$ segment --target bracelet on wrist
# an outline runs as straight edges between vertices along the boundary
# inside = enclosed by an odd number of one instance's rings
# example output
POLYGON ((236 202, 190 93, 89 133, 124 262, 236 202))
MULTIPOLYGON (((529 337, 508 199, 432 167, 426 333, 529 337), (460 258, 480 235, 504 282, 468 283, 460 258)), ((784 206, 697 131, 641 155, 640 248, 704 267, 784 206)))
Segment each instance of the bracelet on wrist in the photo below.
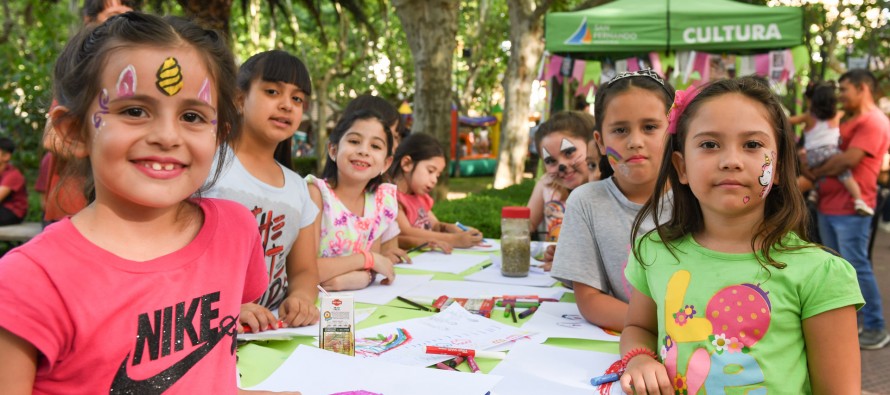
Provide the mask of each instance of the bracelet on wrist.
POLYGON ((371 270, 374 266, 374 258, 372 253, 368 251, 361 251, 362 255, 363 253, 364 259, 363 270, 371 270))
POLYGON ((648 356, 657 361, 658 357, 655 352, 647 348, 643 347, 639 347, 631 350, 626 353, 623 357, 621 361, 624 368, 625 368, 631 359, 635 357, 640 355, 644 355, 648 356))

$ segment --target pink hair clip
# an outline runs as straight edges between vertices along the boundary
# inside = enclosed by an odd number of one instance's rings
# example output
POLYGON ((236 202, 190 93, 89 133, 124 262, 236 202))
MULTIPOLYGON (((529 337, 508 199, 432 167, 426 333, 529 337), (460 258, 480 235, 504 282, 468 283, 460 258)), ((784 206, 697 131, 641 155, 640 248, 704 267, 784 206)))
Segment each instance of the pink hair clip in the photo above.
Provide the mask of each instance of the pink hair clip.
POLYGON ((677 90, 675 93, 674 101, 669 111, 668 118, 669 124, 667 130, 669 134, 675 134, 677 130, 677 127, 680 117, 690 102, 695 98, 699 91, 694 87, 690 87, 684 90, 677 90))

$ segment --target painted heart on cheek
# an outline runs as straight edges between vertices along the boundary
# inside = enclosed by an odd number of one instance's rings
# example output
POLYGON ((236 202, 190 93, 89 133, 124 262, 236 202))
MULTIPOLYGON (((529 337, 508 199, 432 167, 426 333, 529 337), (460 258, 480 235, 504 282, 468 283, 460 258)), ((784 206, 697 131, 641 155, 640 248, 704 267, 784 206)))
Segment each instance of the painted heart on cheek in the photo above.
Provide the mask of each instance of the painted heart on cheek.
POLYGON ((743 203, 747 204, 750 200, 750 197, 749 196, 745 196, 743 199, 743 203))

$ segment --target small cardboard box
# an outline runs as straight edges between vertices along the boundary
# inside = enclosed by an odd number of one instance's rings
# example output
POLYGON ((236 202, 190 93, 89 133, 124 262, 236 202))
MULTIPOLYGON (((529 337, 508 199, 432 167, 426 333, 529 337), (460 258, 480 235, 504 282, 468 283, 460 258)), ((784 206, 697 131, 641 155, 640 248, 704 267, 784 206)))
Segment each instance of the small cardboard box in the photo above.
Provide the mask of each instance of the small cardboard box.
POLYGON ((355 354, 354 300, 352 295, 336 295, 326 296, 322 295, 320 298, 320 310, 321 318, 319 322, 319 347, 323 349, 351 356, 355 354))

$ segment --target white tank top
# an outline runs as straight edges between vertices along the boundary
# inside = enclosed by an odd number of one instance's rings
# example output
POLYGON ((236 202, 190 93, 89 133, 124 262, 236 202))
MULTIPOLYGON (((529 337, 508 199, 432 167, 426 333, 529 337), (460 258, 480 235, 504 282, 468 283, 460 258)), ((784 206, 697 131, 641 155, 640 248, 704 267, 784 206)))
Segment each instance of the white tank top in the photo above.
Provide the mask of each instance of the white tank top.
POLYGON ((840 134, 838 127, 830 127, 827 121, 817 121, 815 125, 810 130, 806 132, 804 145, 805 149, 810 150, 819 147, 830 145, 839 145, 840 134))

